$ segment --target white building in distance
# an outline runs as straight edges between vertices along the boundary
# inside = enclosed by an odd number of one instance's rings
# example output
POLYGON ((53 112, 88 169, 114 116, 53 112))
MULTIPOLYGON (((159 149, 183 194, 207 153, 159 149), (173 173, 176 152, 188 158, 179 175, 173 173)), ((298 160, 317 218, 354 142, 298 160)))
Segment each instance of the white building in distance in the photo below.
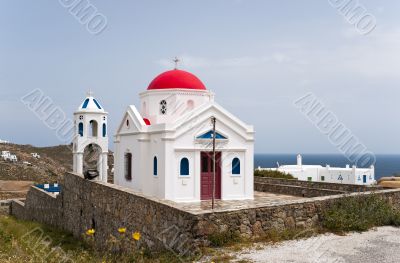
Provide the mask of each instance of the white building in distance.
POLYGON ((14 154, 12 154, 8 151, 2 151, 1 156, 2 159, 6 161, 8 161, 17 162, 18 160, 17 156, 14 154))
POLYGON ((31 156, 34 158, 39 159, 42 157, 37 153, 31 153, 31 156))
POLYGON ((279 171, 291 175, 299 180, 306 181, 320 182, 337 183, 349 184, 362 185, 370 185, 376 183, 374 173, 374 165, 369 168, 358 168, 355 166, 350 167, 348 164, 345 168, 335 167, 331 167, 328 165, 324 166, 318 165, 302 165, 302 156, 299 154, 297 157, 297 164, 293 165, 283 165, 276 168, 264 168, 258 167, 257 170, 264 170, 279 171))
POLYGON ((253 199, 254 139, 254 131, 252 126, 246 124, 234 116, 214 101, 214 93, 206 89, 203 83, 194 75, 185 71, 176 69, 162 73, 151 82, 146 91, 140 93, 140 108, 130 104, 123 116, 115 136, 114 183, 118 185, 130 188, 149 196, 180 202, 188 202, 212 199, 213 189, 213 163, 212 144, 213 132, 212 117, 216 117, 216 162, 215 199, 232 200, 253 199))

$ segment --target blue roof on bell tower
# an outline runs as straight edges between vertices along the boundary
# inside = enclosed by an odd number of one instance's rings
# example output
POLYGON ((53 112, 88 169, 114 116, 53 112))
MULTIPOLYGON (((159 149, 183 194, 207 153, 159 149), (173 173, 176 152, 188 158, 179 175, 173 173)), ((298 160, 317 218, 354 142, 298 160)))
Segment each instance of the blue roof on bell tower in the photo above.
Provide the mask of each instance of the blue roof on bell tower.
POLYGON ((104 110, 98 101, 93 97, 91 92, 88 92, 87 96, 83 102, 82 103, 78 110, 80 111, 97 112, 104 112, 104 110))

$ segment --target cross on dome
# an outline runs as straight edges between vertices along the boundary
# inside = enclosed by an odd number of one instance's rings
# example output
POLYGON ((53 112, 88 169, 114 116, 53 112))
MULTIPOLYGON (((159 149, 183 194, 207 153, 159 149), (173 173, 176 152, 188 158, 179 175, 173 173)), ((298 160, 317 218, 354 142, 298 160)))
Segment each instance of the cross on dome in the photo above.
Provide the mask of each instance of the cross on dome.
POLYGON ((177 57, 176 56, 173 60, 173 61, 175 64, 175 70, 178 69, 178 63, 182 61, 177 57))
POLYGON ((87 97, 93 97, 94 94, 91 90, 90 88, 87 93, 87 97))

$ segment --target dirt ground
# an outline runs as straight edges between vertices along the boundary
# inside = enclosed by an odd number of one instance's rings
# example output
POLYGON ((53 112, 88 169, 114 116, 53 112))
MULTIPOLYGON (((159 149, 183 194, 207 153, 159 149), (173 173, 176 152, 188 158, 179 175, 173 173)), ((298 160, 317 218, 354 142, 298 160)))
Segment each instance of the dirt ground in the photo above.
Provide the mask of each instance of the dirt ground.
POLYGON ((0 200, 3 200, 15 198, 24 198, 26 195, 31 185, 33 185, 33 182, 29 181, 6 181, 0 180, 0 200))
POLYGON ((398 263, 400 256, 399 248, 400 246, 400 229, 392 227, 380 227, 363 233, 350 233, 344 236, 339 236, 332 234, 326 234, 303 240, 297 240, 287 241, 274 245, 266 245, 255 248, 233 253, 236 258, 235 262, 248 262, 261 263, 265 262, 272 263, 314 263, 318 262, 329 263, 375 263, 379 262, 392 263, 398 263))
POLYGON ((31 185, 33 185, 33 182, 31 181, 6 181, 0 180, 0 191, 28 191, 31 185))

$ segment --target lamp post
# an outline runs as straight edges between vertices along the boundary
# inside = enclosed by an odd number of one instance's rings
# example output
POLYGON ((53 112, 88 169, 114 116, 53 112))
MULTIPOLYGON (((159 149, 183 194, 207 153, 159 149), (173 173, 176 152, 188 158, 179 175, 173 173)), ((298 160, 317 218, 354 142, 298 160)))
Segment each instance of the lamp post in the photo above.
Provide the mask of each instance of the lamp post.
POLYGON ((215 197, 215 192, 216 186, 215 188, 216 180, 216 148, 216 118, 212 116, 211 120, 213 127, 213 138, 212 136, 213 142, 213 169, 212 188, 212 210, 214 209, 215 197))

